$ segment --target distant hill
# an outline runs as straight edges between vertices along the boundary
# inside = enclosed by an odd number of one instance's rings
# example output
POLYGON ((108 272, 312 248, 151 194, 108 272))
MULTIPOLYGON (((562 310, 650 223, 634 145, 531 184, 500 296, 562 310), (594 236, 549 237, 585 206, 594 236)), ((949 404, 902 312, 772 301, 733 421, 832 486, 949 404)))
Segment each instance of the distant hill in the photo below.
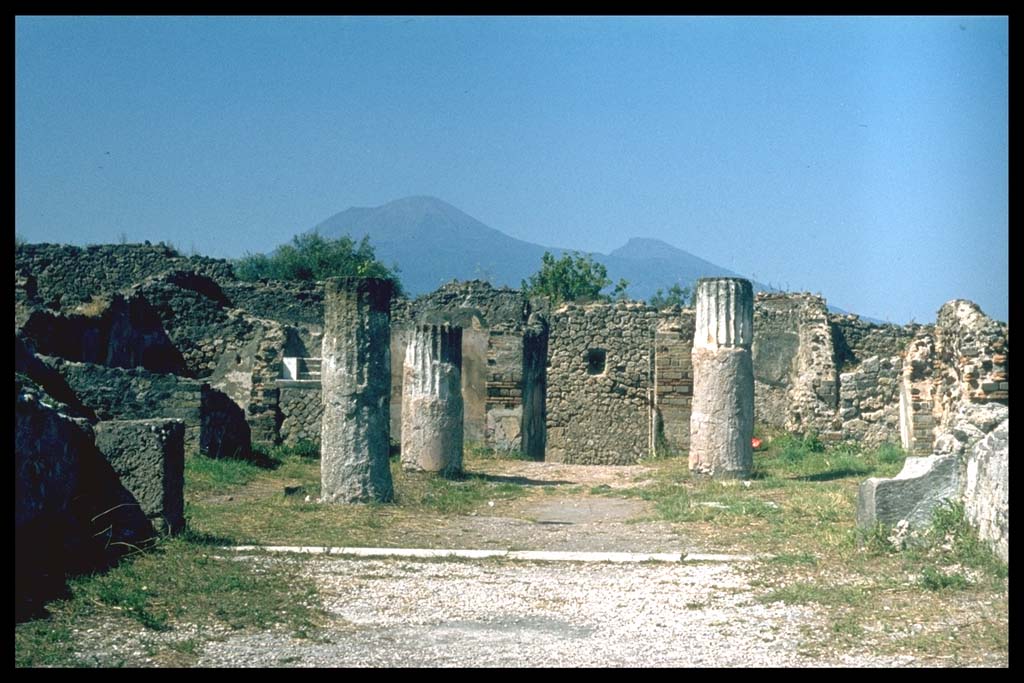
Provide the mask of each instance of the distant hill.
POLYGON ((430 197, 411 197, 397 200, 376 208, 350 208, 332 216, 313 228, 322 235, 336 238, 345 235, 357 240, 368 234, 379 260, 389 266, 398 264, 403 286, 411 296, 426 293, 451 280, 485 279, 496 285, 519 286, 522 280, 538 269, 544 252, 552 249, 513 238, 484 224, 444 201, 430 197))
MULTIPOLYGON (((557 257, 570 250, 535 244, 514 238, 488 226, 443 200, 426 196, 415 196, 396 200, 375 208, 352 207, 330 217, 312 229, 325 236, 335 238, 345 235, 357 240, 368 234, 379 260, 389 266, 397 264, 401 281, 409 296, 424 294, 451 280, 485 279, 497 286, 519 287, 522 282, 539 269, 543 252, 549 251, 557 257)), ((665 289, 675 283, 688 287, 700 277, 711 276, 745 277, 659 240, 633 237, 623 246, 608 254, 590 253, 594 259, 604 264, 613 283, 624 277, 629 283, 628 293, 631 298, 647 300, 658 288, 665 289)), ((770 290, 764 283, 753 282, 755 291, 770 290)))

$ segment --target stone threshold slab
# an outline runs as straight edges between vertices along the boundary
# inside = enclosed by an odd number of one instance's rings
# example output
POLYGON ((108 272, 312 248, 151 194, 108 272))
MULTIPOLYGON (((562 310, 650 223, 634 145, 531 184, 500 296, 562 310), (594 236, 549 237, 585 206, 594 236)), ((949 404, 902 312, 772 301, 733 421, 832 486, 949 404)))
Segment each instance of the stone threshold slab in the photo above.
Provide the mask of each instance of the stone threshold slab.
POLYGON ((439 559, 447 558, 472 559, 498 558, 525 561, 635 563, 640 562, 743 562, 770 559, 772 555, 744 555, 689 553, 652 553, 496 550, 472 549, 388 548, 329 547, 319 546, 248 546, 227 546, 222 549, 241 552, 256 551, 347 556, 356 557, 389 557, 439 559))

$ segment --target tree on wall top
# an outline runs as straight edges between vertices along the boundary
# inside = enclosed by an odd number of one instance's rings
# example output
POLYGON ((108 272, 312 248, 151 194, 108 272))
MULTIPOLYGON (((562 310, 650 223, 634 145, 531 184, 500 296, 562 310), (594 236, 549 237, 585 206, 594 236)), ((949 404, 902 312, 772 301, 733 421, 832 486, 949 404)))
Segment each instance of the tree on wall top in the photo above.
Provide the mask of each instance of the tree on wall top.
POLYGON ((376 259, 374 251, 366 235, 357 245, 348 235, 332 240, 314 232, 295 236, 290 244, 282 245, 269 254, 248 254, 234 263, 235 276, 246 281, 269 279, 301 281, 321 281, 329 277, 342 276, 376 277, 394 281, 396 295, 401 293, 397 266, 387 267, 376 259))
POLYGON ((695 306, 695 290, 688 287, 682 287, 676 282, 665 292, 660 288, 656 290, 655 294, 651 296, 648 302, 651 306, 662 309, 675 305, 682 307, 695 306))
POLYGON ((567 301, 585 302, 590 301, 609 301, 613 299, 625 299, 628 282, 621 278, 609 296, 601 294, 601 290, 612 284, 605 266, 577 252, 563 255, 560 259, 556 259, 549 251, 543 254, 541 269, 522 284, 522 289, 530 296, 545 296, 555 305, 567 301))

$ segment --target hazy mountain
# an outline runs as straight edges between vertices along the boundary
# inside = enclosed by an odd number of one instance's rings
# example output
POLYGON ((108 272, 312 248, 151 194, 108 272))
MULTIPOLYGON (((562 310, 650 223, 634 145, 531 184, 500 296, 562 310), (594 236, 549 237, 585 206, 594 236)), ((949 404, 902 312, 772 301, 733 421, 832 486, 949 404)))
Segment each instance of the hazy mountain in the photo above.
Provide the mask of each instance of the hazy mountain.
MULTIPOLYGON (((332 216, 313 228, 322 235, 337 238, 345 234, 357 240, 368 234, 379 260, 388 265, 398 265, 402 283, 410 297, 426 293, 451 280, 487 279, 494 285, 517 287, 540 267, 542 254, 547 250, 558 256, 568 250, 535 244, 511 237, 486 225, 455 207, 437 198, 418 196, 396 200, 376 208, 353 207, 332 216)), ((743 276, 662 241, 644 238, 632 238, 626 244, 607 255, 592 252, 593 259, 604 264, 613 283, 624 277, 629 282, 628 293, 631 298, 647 300, 658 288, 665 289, 675 283, 686 287, 702 276, 743 276)), ((755 291, 769 288, 754 282, 755 291)))
POLYGON ((411 296, 432 291, 442 284, 453 279, 466 280, 477 278, 490 280, 493 284, 518 287, 522 280, 538 270, 545 249, 561 254, 561 250, 555 250, 513 238, 484 224, 444 201, 430 197, 411 197, 397 200, 376 208, 351 208, 334 215, 315 227, 322 235, 336 238, 345 234, 357 240, 368 234, 378 259, 387 265, 398 264, 403 286, 411 296))
MULTIPOLYGON (((688 287, 700 277, 713 276, 746 277, 735 272, 712 263, 660 240, 645 238, 632 238, 624 246, 612 251, 608 256, 594 256, 606 265, 610 276, 616 281, 621 277, 629 282, 628 290, 631 296, 647 299, 658 289, 665 289, 675 283, 688 287)), ((755 291, 768 288, 760 283, 753 282, 755 291)))

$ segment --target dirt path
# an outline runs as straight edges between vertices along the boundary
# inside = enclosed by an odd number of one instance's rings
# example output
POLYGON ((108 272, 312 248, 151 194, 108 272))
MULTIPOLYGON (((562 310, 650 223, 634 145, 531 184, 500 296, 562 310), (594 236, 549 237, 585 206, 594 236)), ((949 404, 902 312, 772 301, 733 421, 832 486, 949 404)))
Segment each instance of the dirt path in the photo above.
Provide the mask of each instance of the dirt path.
POLYGON ((474 474, 484 474, 490 481, 514 483, 528 487, 530 494, 522 498, 495 501, 485 511, 437 519, 434 527, 428 531, 412 529, 405 539, 409 547, 430 547, 570 551, 659 552, 695 551, 670 524, 653 520, 652 506, 647 501, 586 494, 593 486, 611 489, 633 487, 650 479, 650 469, 639 466, 622 467, 580 466, 501 460, 474 462, 474 474))

